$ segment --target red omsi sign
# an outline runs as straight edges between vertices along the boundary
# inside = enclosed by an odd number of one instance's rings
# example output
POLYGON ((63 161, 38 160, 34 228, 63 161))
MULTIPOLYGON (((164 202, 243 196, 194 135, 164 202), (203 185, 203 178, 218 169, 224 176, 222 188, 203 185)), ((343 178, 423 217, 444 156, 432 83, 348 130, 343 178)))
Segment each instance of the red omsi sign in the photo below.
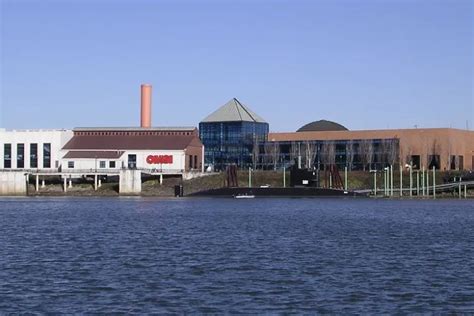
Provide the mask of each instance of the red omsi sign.
POLYGON ((173 156, 171 155, 148 155, 146 159, 146 162, 149 164, 172 164, 173 162, 173 156))

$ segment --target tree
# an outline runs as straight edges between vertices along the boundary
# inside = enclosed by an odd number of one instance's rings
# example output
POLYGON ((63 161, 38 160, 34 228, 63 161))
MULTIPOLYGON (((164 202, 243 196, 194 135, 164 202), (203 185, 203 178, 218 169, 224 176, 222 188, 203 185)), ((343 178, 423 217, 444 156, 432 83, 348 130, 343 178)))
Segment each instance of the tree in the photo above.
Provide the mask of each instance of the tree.
POLYGON ((434 167, 437 169, 440 169, 440 157, 439 153, 440 151, 440 147, 436 139, 434 139, 430 149, 430 158, 429 167, 430 169, 434 167))
POLYGON ((329 166, 335 164, 336 153, 335 152, 335 143, 332 141, 326 141, 328 142, 324 142, 321 149, 322 153, 322 159, 324 166, 325 164, 325 169, 329 166))
POLYGON ((317 147, 315 143, 313 142, 307 141, 306 140, 304 144, 305 152, 305 165, 307 169, 309 169, 313 167, 314 160, 316 156, 317 151, 317 147))
POLYGON ((366 166, 369 165, 369 170, 373 160, 374 151, 373 148, 373 144, 371 140, 365 139, 361 141, 359 146, 361 159, 363 166, 363 170, 365 171, 366 170, 366 166))
POLYGON ((346 163, 348 167, 349 170, 352 170, 355 153, 355 148, 353 140, 348 140, 350 141, 346 142, 346 163))
POLYGON ((276 170, 277 168, 277 164, 279 160, 280 152, 280 148, 278 143, 276 142, 266 142, 264 146, 265 154, 265 161, 267 165, 273 165, 273 169, 276 170))
POLYGON ((256 170, 257 168, 259 158, 260 154, 260 147, 258 141, 257 141, 254 139, 252 154, 253 169, 256 170))
POLYGON ((298 157, 298 145, 297 143, 293 141, 290 146, 290 161, 294 162, 298 157))

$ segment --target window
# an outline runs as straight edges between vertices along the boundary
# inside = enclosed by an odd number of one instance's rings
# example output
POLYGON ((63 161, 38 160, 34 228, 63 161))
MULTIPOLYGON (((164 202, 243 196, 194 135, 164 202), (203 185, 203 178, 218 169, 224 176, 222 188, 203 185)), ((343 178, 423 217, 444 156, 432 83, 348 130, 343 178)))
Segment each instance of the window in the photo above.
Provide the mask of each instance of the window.
POLYGON ((31 144, 30 145, 30 168, 37 168, 38 166, 38 144, 34 143, 33 143, 31 144))
POLYGON ((189 168, 192 169, 193 167, 193 156, 191 155, 189 155, 189 168))
POLYGON ((100 161, 99 166, 99 168, 103 169, 106 168, 106 161, 100 161))
POLYGON ((4 168, 11 168, 11 144, 4 144, 4 168))
POLYGON ((459 170, 464 170, 464 158, 461 154, 458 158, 459 170))
POLYGON ((194 168, 197 168, 197 155, 195 155, 194 158, 194 168))
POLYGON ((43 146, 43 168, 51 168, 51 144, 49 143, 44 143, 43 146))
POLYGON ((116 168, 116 162, 114 161, 110 161, 109 164, 109 168, 116 168))
POLYGON ((429 163, 428 168, 431 169, 434 167, 436 168, 434 169, 440 169, 440 156, 438 155, 429 155, 428 157, 428 161, 429 163))
POLYGON ((68 161, 68 168, 70 169, 74 169, 74 161, 68 161))
POLYGON ((17 168, 24 168, 24 144, 17 144, 17 168))

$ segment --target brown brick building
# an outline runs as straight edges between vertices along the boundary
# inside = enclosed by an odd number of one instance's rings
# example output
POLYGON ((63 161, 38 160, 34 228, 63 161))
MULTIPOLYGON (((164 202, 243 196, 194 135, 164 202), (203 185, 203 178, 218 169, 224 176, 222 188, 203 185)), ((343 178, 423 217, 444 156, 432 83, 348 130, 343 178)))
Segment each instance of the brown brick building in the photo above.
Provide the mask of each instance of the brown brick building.
POLYGON ((316 144, 315 153, 311 159, 316 163, 323 164, 329 160, 323 156, 329 151, 324 149, 328 144, 334 144, 333 162, 340 167, 347 165, 348 161, 361 164, 373 165, 378 168, 388 164, 413 164, 414 168, 430 168, 435 167, 442 170, 474 170, 474 131, 445 128, 376 130, 363 130, 351 131, 336 123, 325 121, 319 121, 308 124, 296 132, 280 133, 269 133, 268 140, 279 145, 279 155, 284 156, 283 160, 290 161, 295 155, 295 148, 299 146, 298 151, 299 156, 305 156, 305 149, 300 148, 311 143, 316 144), (369 147, 372 152, 372 161, 364 160, 364 153, 369 147), (393 152, 392 159, 387 151, 393 152))

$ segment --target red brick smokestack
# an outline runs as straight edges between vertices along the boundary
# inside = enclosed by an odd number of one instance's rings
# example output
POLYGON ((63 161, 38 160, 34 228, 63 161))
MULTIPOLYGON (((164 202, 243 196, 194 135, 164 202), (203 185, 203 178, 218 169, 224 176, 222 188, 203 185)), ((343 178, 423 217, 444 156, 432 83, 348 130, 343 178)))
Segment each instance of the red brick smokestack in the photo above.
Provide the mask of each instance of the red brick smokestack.
POLYGON ((150 128, 151 126, 151 106, 152 90, 152 86, 149 84, 142 84, 141 87, 141 127, 144 128, 150 128))

